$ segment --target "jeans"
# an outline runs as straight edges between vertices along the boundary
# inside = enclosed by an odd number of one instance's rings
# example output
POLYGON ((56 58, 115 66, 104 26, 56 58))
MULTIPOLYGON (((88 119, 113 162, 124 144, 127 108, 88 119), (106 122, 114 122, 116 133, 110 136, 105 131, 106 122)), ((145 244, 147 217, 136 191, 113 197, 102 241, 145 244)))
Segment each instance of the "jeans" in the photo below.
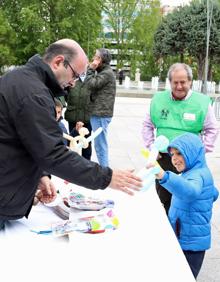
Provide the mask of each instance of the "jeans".
POLYGON ((108 151, 107 132, 108 126, 111 121, 112 118, 110 117, 103 117, 93 116, 90 118, 90 122, 92 127, 93 132, 99 128, 100 127, 102 127, 103 131, 94 139, 94 144, 98 161, 100 165, 105 167, 109 166, 108 151))

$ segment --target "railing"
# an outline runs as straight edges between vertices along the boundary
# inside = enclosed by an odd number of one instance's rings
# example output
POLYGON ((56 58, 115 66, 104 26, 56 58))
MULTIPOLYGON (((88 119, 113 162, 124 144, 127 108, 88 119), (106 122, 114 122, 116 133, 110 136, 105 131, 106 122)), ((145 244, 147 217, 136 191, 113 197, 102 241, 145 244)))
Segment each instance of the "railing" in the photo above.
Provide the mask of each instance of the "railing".
MULTIPOLYGON (((152 98, 155 92, 162 90, 169 89, 170 89, 170 84, 168 78, 165 83, 158 80, 157 77, 153 77, 151 81, 138 81, 140 82, 131 81, 127 78, 122 85, 117 85, 116 95, 121 97, 125 97, 152 98)), ((213 102, 214 112, 217 120, 220 120, 220 82, 217 87, 215 82, 207 82, 207 95, 208 95, 212 98, 213 102)), ((194 80, 193 82, 192 89, 195 91, 201 92, 202 86, 202 81, 198 81, 194 80)))
MULTIPOLYGON (((118 88, 125 89, 134 89, 158 91, 159 90, 170 89, 170 83, 168 79, 168 77, 165 82, 160 82, 158 76, 152 77, 151 81, 132 81, 127 75, 124 80, 122 85, 118 85, 118 88)), ((215 81, 207 81, 207 94, 212 93, 220 93, 220 81, 217 85, 215 81)), ((200 80, 193 80, 192 86, 192 90, 200 92, 202 91, 203 82, 200 80)))

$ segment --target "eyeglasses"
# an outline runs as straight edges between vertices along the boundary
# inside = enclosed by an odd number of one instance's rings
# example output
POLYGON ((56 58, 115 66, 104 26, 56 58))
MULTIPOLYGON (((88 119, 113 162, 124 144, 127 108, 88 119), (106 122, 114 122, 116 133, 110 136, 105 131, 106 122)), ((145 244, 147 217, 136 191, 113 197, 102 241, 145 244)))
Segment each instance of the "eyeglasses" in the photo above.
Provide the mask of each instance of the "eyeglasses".
POLYGON ((64 60, 64 66, 67 65, 69 66, 72 72, 72 78, 75 82, 76 81, 80 78, 80 75, 75 71, 71 65, 68 60, 64 60))

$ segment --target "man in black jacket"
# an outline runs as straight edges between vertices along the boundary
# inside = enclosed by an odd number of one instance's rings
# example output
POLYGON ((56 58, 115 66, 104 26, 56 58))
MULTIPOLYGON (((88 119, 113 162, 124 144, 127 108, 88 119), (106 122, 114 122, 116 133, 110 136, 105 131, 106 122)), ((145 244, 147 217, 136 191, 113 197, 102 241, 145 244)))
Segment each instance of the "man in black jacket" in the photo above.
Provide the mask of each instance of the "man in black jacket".
POLYGON ((33 56, 25 65, 6 74, 0 78, 0 184, 0 229, 6 220, 17 219, 28 215, 31 209, 36 189, 41 189, 43 202, 51 202, 56 196, 56 191, 54 186, 47 175, 52 174, 71 182, 92 189, 104 189, 108 186, 125 192, 129 194, 133 194, 131 189, 137 190, 141 184, 140 179, 136 177, 129 171, 112 171, 109 167, 103 168, 97 164, 87 160, 67 149, 62 140, 62 133, 56 120, 54 97, 64 95, 64 88, 69 86, 73 87, 75 82, 81 74, 85 72, 88 60, 84 52, 77 42, 69 39, 62 39, 50 45, 42 58, 38 55, 33 56))

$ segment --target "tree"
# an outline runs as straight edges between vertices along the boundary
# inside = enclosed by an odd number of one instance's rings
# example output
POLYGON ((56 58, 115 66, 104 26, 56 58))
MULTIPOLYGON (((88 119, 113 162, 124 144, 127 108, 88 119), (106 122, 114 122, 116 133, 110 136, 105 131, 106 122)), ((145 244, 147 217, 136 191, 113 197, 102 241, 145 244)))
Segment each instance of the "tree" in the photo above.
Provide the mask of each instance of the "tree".
POLYGON ((92 0, 94 1, 86 0, 47 0, 42 2, 45 4, 41 7, 44 12, 44 17, 47 22, 48 27, 52 38, 51 42, 55 41, 61 38, 72 38, 80 43, 82 47, 86 50, 87 54, 90 55, 98 45, 97 38, 102 29, 101 22, 102 0, 92 0))
POLYGON ((158 59, 159 58, 168 55, 176 56, 178 53, 180 62, 184 62, 184 55, 186 51, 187 38, 186 23, 188 15, 185 8, 181 8, 183 9, 176 10, 172 13, 168 14, 163 20, 161 24, 158 28, 155 34, 154 39, 154 53, 158 59))
POLYGON ((154 0, 156 1, 140 1, 137 12, 137 15, 134 21, 134 23, 129 34, 129 49, 134 51, 131 51, 131 70, 134 75, 136 68, 140 68, 141 76, 141 80, 149 80, 153 75, 158 75, 159 71, 159 66, 155 59, 153 55, 153 44, 154 34, 161 20, 160 5, 160 1, 154 0))
POLYGON ((96 41, 101 29, 101 20, 102 0, 43 0, 45 1, 37 0, 1 0, 0 5, 5 14, 6 18, 10 24, 11 29, 15 34, 14 56, 17 58, 17 64, 22 64, 31 56, 36 53, 42 53, 49 44, 61 38, 72 38, 79 42, 88 53, 93 52, 100 42, 96 41))
POLYGON ((104 11, 104 16, 105 22, 104 24, 113 31, 109 35, 110 42, 109 47, 114 40, 116 43, 113 49, 117 50, 117 68, 120 68, 124 66, 128 59, 129 54, 128 53, 128 46, 127 42, 128 34, 130 31, 135 19, 137 5, 139 1, 135 0, 113 0, 109 1, 106 1, 103 7, 104 11))
MULTIPOLYGON (((154 44, 154 53, 158 58, 165 57, 169 55, 173 56, 180 55, 180 61, 186 61, 184 56, 193 58, 197 63, 197 71, 198 79, 203 79, 204 71, 204 65, 206 53, 207 20, 207 11, 206 0, 192 2, 190 6, 186 6, 178 9, 164 18, 155 35, 154 44)), ((220 53, 220 8, 216 1, 213 1, 214 8, 213 9, 213 13, 210 37, 209 51, 210 59, 210 64, 209 77, 210 79, 212 64, 215 59, 219 57, 220 53)))
MULTIPOLYGON (((203 80, 204 76, 204 72, 206 52, 207 27, 207 1, 204 0, 200 2, 194 2, 188 7, 188 11, 190 15, 188 22, 188 29, 190 26, 190 30, 187 31, 187 35, 188 39, 187 48, 190 55, 196 59, 198 68, 197 67, 198 73, 198 78, 203 80)), ((215 58, 219 58, 220 52, 220 7, 215 0, 213 3, 213 11, 211 27, 210 33, 209 50, 209 61, 208 80, 211 80, 212 66, 215 60, 215 58)))
POLYGON ((15 58, 13 55, 13 51, 14 35, 13 31, 10 26, 2 10, 0 9, 0 54, 0 73, 4 70, 2 69, 4 66, 13 64, 15 62, 15 58))

